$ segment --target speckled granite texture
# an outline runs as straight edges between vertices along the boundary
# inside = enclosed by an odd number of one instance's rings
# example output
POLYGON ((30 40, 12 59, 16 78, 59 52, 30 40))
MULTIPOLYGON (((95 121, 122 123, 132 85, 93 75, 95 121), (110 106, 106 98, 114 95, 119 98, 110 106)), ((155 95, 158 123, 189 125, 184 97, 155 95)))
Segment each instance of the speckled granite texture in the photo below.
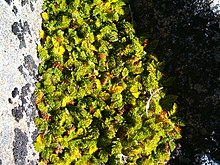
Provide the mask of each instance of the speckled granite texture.
POLYGON ((37 68, 39 61, 37 57, 37 44, 39 44, 39 30, 41 27, 41 18, 40 14, 41 12, 42 0, 0 0, 0 42, 1 40, 0 50, 0 106, 0 164, 5 165, 32 165, 37 164, 38 154, 34 149, 33 142, 36 138, 37 134, 33 119, 37 115, 37 111, 34 102, 35 99, 33 93, 35 87, 34 83, 36 82, 37 68))

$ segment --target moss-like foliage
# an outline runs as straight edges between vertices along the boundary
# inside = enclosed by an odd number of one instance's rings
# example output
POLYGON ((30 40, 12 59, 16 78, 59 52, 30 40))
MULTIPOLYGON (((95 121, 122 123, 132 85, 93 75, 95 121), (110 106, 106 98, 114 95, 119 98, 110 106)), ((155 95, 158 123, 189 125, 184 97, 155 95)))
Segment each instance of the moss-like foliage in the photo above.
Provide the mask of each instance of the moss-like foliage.
POLYGON ((170 153, 175 147, 174 139, 180 138, 180 130, 178 126, 169 119, 175 113, 176 105, 168 106, 172 108, 160 107, 160 100, 166 96, 159 84, 159 81, 162 76, 161 71, 162 65, 155 56, 144 51, 147 46, 146 42, 142 42, 137 38, 133 27, 129 20, 126 0, 45 0, 42 16, 43 20, 43 29, 40 33, 42 44, 38 49, 39 55, 42 61, 39 67, 39 73, 42 78, 36 85, 36 103, 39 110, 39 117, 35 119, 35 123, 41 132, 37 138, 35 145, 36 150, 40 153, 40 165, 48 164, 65 165, 76 164, 74 165, 106 164, 113 165, 126 164, 130 165, 141 164, 162 164, 169 159, 170 153))

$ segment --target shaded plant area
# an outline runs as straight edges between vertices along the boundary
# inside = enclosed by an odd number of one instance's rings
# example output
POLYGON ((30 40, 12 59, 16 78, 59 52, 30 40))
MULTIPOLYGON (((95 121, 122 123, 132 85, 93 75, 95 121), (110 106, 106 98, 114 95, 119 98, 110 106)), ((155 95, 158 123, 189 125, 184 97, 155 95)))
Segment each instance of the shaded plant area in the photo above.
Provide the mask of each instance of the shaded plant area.
POLYGON ((173 86, 168 89, 170 93, 178 96, 177 102, 179 109, 179 117, 183 120, 186 125, 183 129, 182 134, 183 138, 177 141, 179 147, 173 152, 173 157, 168 164, 199 164, 199 158, 201 154, 208 154, 216 160, 220 160, 220 74, 220 29, 219 24, 220 20, 218 15, 213 12, 208 1, 194 0, 180 0, 176 1, 170 0, 153 1, 141 0, 136 0, 131 2, 134 19, 136 23, 136 30, 140 33, 148 33, 153 35, 153 39, 159 39, 159 44, 155 53, 159 54, 159 59, 166 62, 164 75, 176 77, 173 86))

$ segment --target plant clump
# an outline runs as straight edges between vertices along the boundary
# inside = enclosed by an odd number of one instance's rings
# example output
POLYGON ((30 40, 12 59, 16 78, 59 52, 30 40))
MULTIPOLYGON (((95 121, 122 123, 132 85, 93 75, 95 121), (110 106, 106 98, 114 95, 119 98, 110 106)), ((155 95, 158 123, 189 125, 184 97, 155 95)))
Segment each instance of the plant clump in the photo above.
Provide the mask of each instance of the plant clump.
POLYGON ((93 165, 106 164, 113 165, 126 164, 130 165, 141 164, 163 164, 170 158, 170 152, 174 151, 175 145, 174 140, 180 138, 180 129, 177 123, 171 120, 174 115, 176 108, 176 103, 166 107, 161 106, 160 101, 166 97, 159 82, 162 77, 161 70, 164 64, 159 62, 155 56, 145 51, 146 43, 141 41, 135 34, 133 26, 129 21, 129 16, 128 3, 124 0, 45 0, 43 7, 44 12, 42 13, 43 23, 43 29, 40 33, 42 43, 38 48, 39 56, 42 61, 39 67, 40 80, 36 85, 36 103, 39 110, 39 116, 34 120, 40 132, 36 140, 35 145, 36 150, 40 153, 40 164, 71 165, 69 164, 82 165, 93 165))

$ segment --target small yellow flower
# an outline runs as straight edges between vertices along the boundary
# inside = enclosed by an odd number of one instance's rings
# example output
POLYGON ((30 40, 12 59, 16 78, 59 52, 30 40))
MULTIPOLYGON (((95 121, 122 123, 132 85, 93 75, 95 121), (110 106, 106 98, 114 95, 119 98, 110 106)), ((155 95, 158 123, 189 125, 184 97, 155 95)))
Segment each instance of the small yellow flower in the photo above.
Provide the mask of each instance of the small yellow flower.
POLYGON ((42 15, 43 20, 48 21, 49 19, 49 17, 47 13, 45 12, 44 12, 40 15, 42 15))
POLYGON ((65 47, 61 45, 62 46, 56 47, 55 48, 54 46, 53 51, 55 54, 60 56, 64 54, 65 50, 65 47))
POLYGON ((45 34, 44 30, 40 30, 40 37, 42 40, 45 36, 45 34))
POLYGON ((135 92, 131 94, 136 98, 138 98, 140 93, 139 92, 135 92))
POLYGON ((44 135, 43 134, 39 134, 36 140, 36 143, 39 144, 43 144, 43 137, 44 135))
POLYGON ((63 55, 65 51, 65 47, 64 46, 60 46, 59 49, 59 54, 63 55))

